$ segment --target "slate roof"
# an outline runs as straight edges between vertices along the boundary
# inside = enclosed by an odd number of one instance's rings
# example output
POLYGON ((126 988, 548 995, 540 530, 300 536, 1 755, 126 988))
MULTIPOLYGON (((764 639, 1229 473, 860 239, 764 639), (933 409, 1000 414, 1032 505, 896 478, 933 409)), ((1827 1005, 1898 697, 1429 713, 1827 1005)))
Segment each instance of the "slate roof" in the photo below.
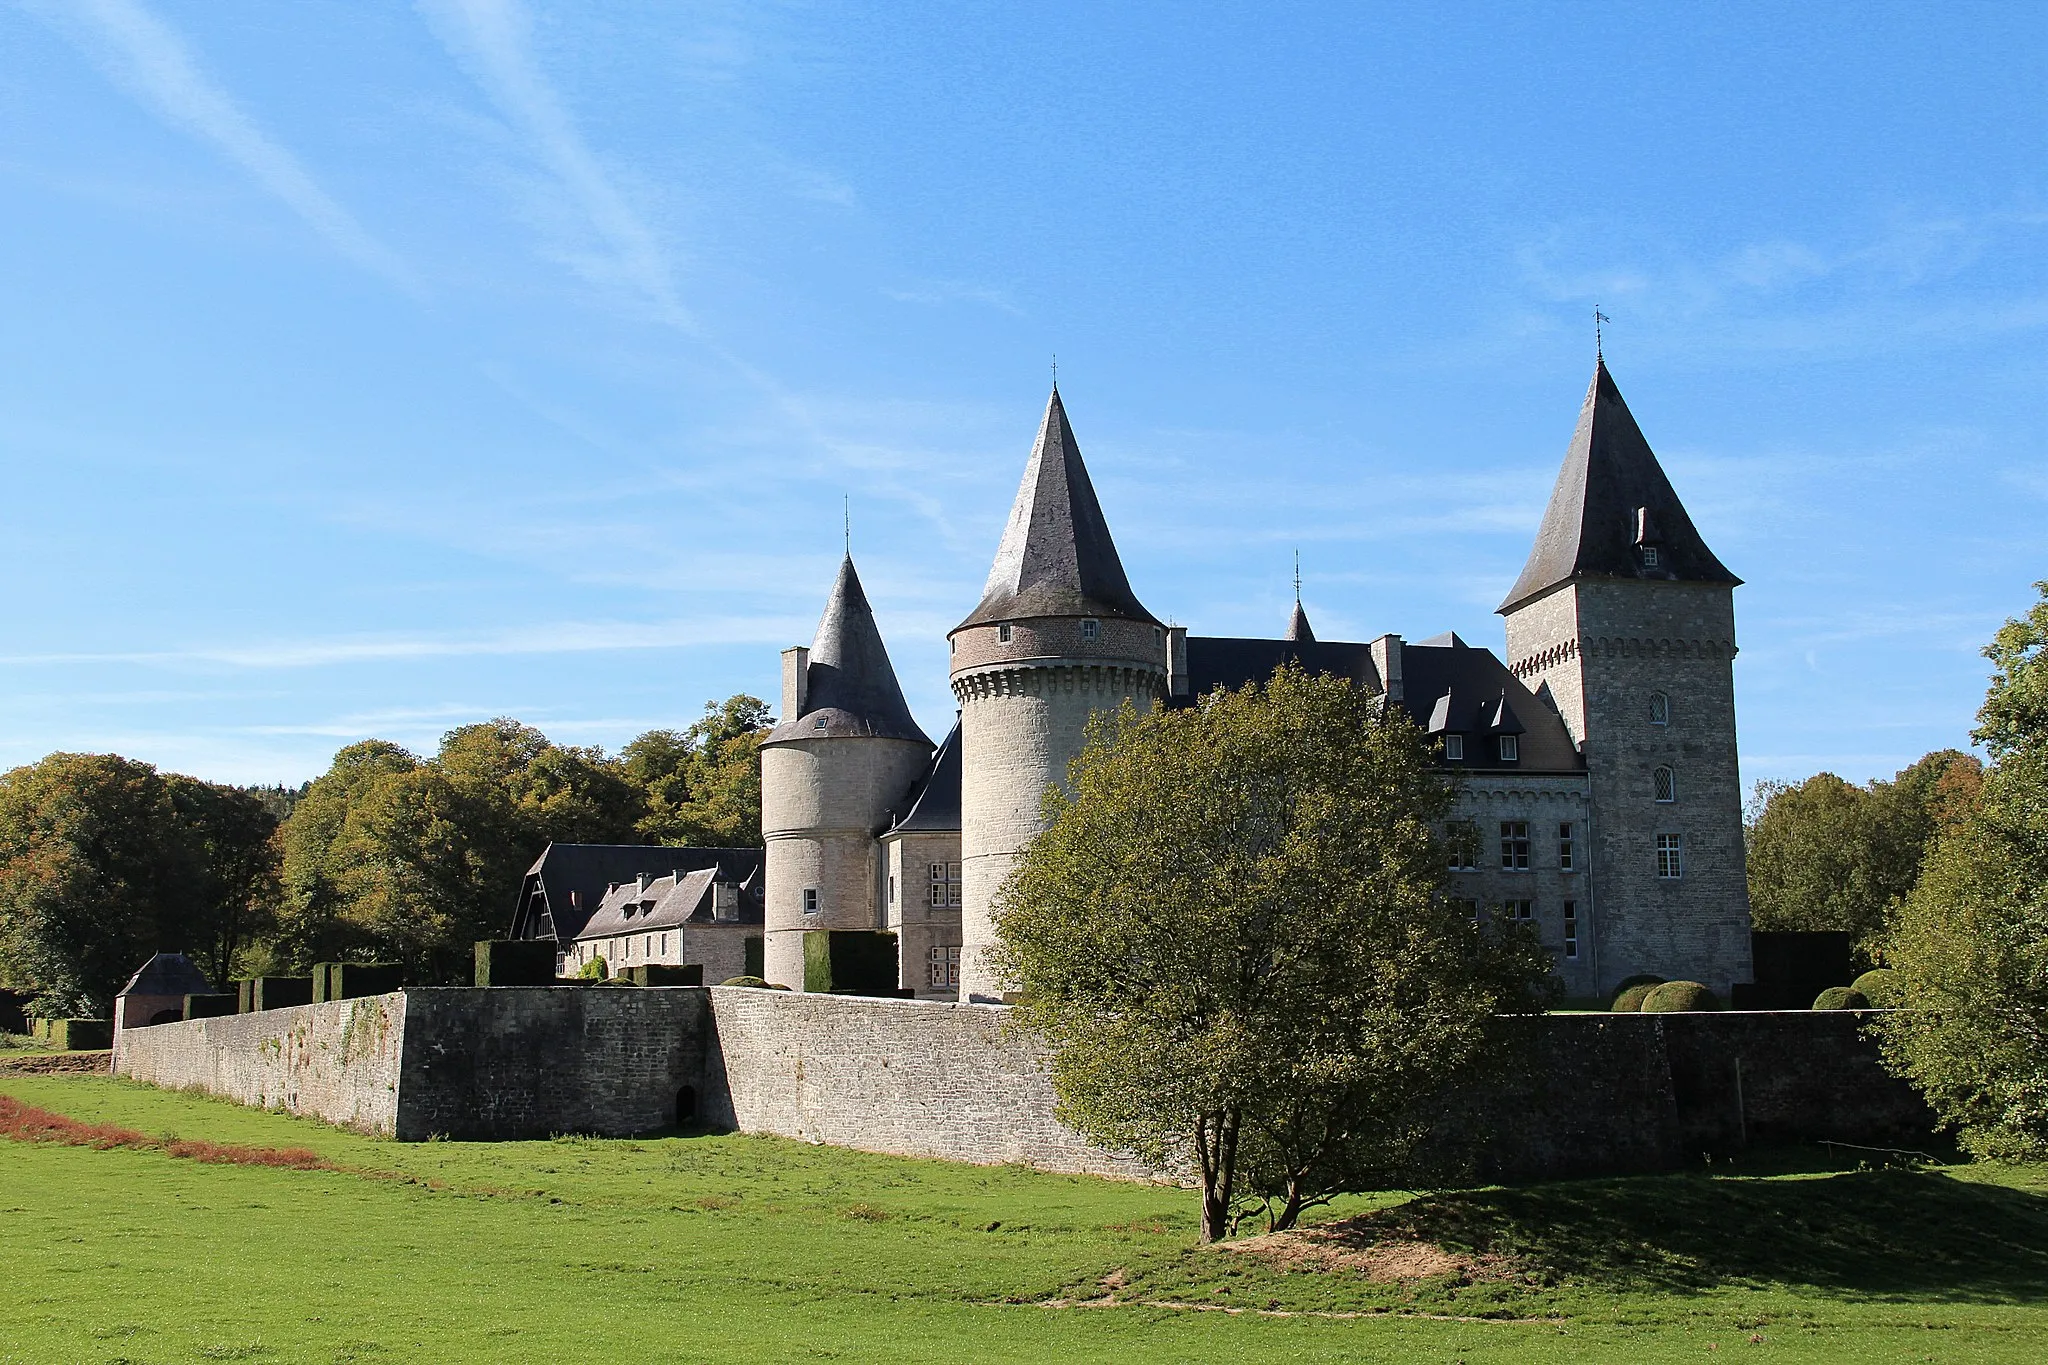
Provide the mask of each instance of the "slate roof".
POLYGON ((892 826, 892 832, 958 832, 961 828, 961 728, 958 720, 934 755, 930 769, 910 790, 908 812, 892 826))
POLYGON ((1058 392, 1054 389, 978 607, 955 630, 1002 621, 1044 617, 1107 617, 1161 624, 1135 597, 1122 566, 1058 392))
POLYGON ((160 952, 152 956, 130 979, 117 995, 179 996, 214 993, 214 988, 204 974, 185 954, 160 952))
POLYGON ((810 652, 805 703, 802 716, 785 717, 763 742, 780 743, 824 737, 883 737, 915 741, 929 747, 931 742, 912 717, 850 555, 842 561, 810 652))
POLYGON ((1510 763, 1499 762, 1496 744, 1466 744, 1466 760, 1445 765, 1460 770, 1497 770, 1524 773, 1583 773, 1584 762, 1559 716, 1504 665, 1490 649, 1471 647, 1452 633, 1418 644, 1402 645, 1403 707, 1432 734, 1460 733, 1483 740, 1504 735, 1518 735, 1519 759, 1510 763))
POLYGON ((1314 643, 1316 638, 1301 603, 1298 599, 1294 605, 1285 637, 1289 642, 1314 643))
POLYGON ((1602 360, 1590 386, 1532 551, 1520 575, 1498 611, 1505 612, 1546 591, 1579 577, 1596 577, 1740 584, 1705 544, 1669 482, 1602 360), (1645 545, 1657 548, 1657 566, 1645 567, 1641 550, 1645 545))
POLYGON ((753 890, 760 892, 765 853, 762 848, 702 848, 648 845, 602 845, 553 843, 542 853, 524 877, 510 935, 513 939, 550 938, 563 945, 575 939, 598 909, 609 888, 644 873, 653 876, 711 868, 753 890))
POLYGON ((1254 681, 1264 682, 1285 662, 1295 662, 1310 673, 1328 673, 1349 680, 1377 695, 1384 689, 1368 646, 1362 643, 1279 640, 1226 637, 1188 636, 1187 643, 1189 695, 1171 699, 1170 705, 1185 706, 1219 686, 1233 689, 1254 681))
POLYGON ((758 925, 764 922, 763 904, 756 888, 741 887, 737 900, 737 918, 730 920, 714 921, 713 885, 721 879, 715 866, 645 879, 634 878, 608 890, 582 929, 574 937, 579 940, 604 938, 649 930, 672 929, 687 924, 733 923, 758 925))

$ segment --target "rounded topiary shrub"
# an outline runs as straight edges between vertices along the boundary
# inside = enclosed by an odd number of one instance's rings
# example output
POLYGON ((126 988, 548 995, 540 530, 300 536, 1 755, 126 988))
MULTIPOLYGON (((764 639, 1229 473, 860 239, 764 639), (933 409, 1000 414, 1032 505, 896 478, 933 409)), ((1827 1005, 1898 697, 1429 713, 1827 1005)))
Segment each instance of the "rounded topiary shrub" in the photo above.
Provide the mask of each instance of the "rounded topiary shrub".
POLYGON ((1857 1010, 1870 1008, 1871 1003, 1867 996, 1852 986, 1843 988, 1839 986, 1826 989, 1817 997, 1812 1006, 1813 1010, 1857 1010))
POLYGON ((730 987, 765 988, 770 984, 758 976, 742 975, 729 978, 719 983, 721 986, 730 987))
POLYGON ((1641 983, 1627 988, 1617 995, 1611 1006, 1611 1012, 1640 1012, 1647 995, 1663 983, 1641 983))
POLYGON ((1628 977, 1620 983, 1610 1006, 1612 1012, 1635 1012, 1641 1009, 1643 1000, 1652 989, 1664 983, 1664 978, 1645 974, 1628 977))
POLYGON ((1720 1003, 1713 993, 1701 983, 1686 981, 1672 981, 1653 987, 1645 997, 1640 1008, 1645 1013, 1690 1012, 1714 1011, 1720 1008, 1720 1003))
POLYGON ((1872 1008, 1898 1008, 1902 1002, 1902 991, 1897 973, 1890 969, 1878 968, 1866 972, 1856 978, 1849 988, 1865 996, 1872 1008))

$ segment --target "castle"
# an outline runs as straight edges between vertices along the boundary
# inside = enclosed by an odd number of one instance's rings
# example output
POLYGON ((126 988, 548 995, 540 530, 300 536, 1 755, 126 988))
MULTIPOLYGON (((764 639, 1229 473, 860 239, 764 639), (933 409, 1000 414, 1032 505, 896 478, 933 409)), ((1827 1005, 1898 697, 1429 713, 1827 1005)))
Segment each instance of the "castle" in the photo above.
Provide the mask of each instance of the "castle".
POLYGON ((804 987, 804 935, 820 930, 892 930, 897 936, 902 987, 922 998, 1000 1001, 1003 987, 984 964, 997 888, 1039 828, 1040 797, 1082 747, 1089 714, 1121 704, 1187 706, 1206 691, 1266 678, 1284 661, 1344 677, 1403 708, 1432 735, 1460 790, 1451 835, 1453 894, 1479 912, 1534 922, 1570 996, 1597 996, 1637 973, 1700 980, 1722 995, 1752 976, 1733 699, 1733 577, 1703 542, 1601 361, 1529 557, 1503 602, 1507 660, 1449 633, 1413 643, 1391 634, 1361 643, 1318 641, 1299 602, 1281 639, 1201 637, 1157 620, 1131 588, 1055 387, 979 603, 950 634, 950 680, 959 710, 955 728, 936 746, 911 716, 850 555, 841 565, 813 645, 783 651, 781 718, 762 746, 765 977, 798 990, 804 987))

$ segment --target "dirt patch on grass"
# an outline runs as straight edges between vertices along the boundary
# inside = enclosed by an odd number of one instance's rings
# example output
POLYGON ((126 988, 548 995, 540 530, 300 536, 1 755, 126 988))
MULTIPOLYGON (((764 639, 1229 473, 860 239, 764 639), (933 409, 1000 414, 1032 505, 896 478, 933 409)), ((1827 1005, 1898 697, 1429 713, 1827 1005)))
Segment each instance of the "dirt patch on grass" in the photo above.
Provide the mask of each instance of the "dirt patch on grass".
POLYGON ((9 1058, 0 1055, 0 1074, 48 1075, 53 1074, 108 1074, 111 1070, 111 1051, 99 1050, 35 1055, 9 1058))
POLYGON ((1215 1251, 1251 1257, 1285 1272, 1350 1274, 1369 1281, 1391 1283, 1452 1276, 1468 1281, 1505 1280, 1517 1276, 1520 1268, 1504 1256, 1454 1251, 1415 1235, 1411 1230, 1372 1215, 1216 1243, 1215 1251))
POLYGON ((345 1170, 306 1149, 257 1147, 169 1137, 155 1137, 115 1125, 83 1122, 0 1094, 0 1137, 15 1141, 83 1146, 98 1150, 127 1149, 161 1151, 173 1157, 213 1164, 235 1164, 306 1170, 345 1170))

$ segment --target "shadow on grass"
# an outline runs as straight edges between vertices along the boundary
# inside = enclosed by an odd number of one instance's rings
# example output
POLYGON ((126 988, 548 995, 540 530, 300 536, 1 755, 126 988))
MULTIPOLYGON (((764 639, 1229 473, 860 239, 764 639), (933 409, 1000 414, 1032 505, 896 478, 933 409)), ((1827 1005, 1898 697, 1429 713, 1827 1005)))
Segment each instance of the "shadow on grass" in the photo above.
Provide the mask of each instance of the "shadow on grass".
POLYGON ((1546 1277, 1617 1292, 1695 1292, 1730 1284, 1805 1286, 1879 1298, 2001 1302, 2048 1299, 2048 1197, 1924 1170, 1880 1169, 1792 1179, 1699 1174, 1584 1181, 1434 1195, 1354 1221, 1360 1239, 1406 1233, 1458 1253, 1506 1256, 1546 1277))

